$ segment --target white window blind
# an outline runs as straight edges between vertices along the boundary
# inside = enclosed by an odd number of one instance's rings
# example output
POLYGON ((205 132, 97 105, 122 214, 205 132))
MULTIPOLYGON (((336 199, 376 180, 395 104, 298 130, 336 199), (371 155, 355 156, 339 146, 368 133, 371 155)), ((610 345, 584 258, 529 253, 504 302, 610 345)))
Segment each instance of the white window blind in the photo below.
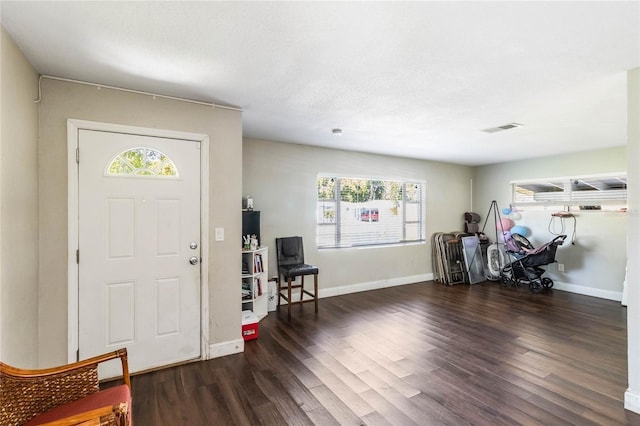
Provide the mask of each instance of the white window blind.
POLYGON ((619 205, 626 205, 627 199, 627 180, 625 174, 615 174, 617 175, 593 176, 570 178, 558 178, 542 180, 512 182, 512 204, 522 206, 532 205, 549 206, 595 206, 612 204, 619 205))
POLYGON ((424 184, 420 182, 411 182, 362 178, 319 176, 317 180, 318 193, 317 204, 317 248, 334 248, 398 244, 424 241, 424 184))

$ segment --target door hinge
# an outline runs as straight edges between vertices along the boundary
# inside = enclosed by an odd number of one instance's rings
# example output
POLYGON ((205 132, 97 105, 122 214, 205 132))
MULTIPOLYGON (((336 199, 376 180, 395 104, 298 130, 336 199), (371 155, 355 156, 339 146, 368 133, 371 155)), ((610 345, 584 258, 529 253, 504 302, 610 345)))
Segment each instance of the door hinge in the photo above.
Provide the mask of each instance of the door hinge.
POLYGON ((77 249, 76 252, 76 263, 79 264, 79 249, 77 249))
POLYGON ((79 163, 79 148, 76 148, 76 163, 80 164, 79 163))

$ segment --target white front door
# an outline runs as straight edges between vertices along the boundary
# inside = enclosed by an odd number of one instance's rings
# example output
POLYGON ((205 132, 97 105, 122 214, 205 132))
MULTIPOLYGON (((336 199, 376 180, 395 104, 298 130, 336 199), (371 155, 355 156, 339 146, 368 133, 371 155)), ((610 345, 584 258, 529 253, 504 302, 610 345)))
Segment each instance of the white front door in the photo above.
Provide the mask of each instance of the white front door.
MULTIPOLYGON (((83 359, 122 347, 128 350, 130 371, 135 372, 200 357, 200 142, 90 130, 79 130, 78 223, 79 254, 78 329, 79 358, 83 359)), ((107 377, 119 375, 119 367, 103 369, 100 374, 107 377)))

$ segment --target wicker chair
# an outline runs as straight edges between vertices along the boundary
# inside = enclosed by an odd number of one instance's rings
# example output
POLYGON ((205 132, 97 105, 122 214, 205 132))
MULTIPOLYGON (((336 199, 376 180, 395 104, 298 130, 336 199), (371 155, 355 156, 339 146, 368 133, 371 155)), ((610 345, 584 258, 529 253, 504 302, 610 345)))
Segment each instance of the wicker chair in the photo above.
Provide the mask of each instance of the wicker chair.
POLYGON ((131 407, 130 380, 127 361, 127 352, 125 348, 116 351, 64 366, 38 370, 29 370, 12 367, 0 362, 0 426, 29 425, 41 424, 54 425, 110 425, 125 426, 131 424, 131 407), (98 363, 120 358, 122 366, 124 385, 116 386, 100 391, 98 379, 98 363))

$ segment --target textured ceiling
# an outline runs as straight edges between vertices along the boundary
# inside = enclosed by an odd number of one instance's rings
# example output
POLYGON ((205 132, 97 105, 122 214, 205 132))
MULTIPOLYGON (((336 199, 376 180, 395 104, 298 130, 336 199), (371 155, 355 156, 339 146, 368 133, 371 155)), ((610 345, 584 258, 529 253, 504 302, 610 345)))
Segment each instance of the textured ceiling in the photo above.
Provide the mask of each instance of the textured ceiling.
POLYGON ((243 110, 243 136, 257 138, 473 165, 615 146, 626 145, 626 70, 640 66, 640 1, 561 2, 62 2, 0 2, 2 24, 39 73, 239 107, 243 110), (514 121, 525 126, 494 134, 481 131, 514 121), (331 129, 338 127, 344 131, 341 137, 332 136, 331 129))

